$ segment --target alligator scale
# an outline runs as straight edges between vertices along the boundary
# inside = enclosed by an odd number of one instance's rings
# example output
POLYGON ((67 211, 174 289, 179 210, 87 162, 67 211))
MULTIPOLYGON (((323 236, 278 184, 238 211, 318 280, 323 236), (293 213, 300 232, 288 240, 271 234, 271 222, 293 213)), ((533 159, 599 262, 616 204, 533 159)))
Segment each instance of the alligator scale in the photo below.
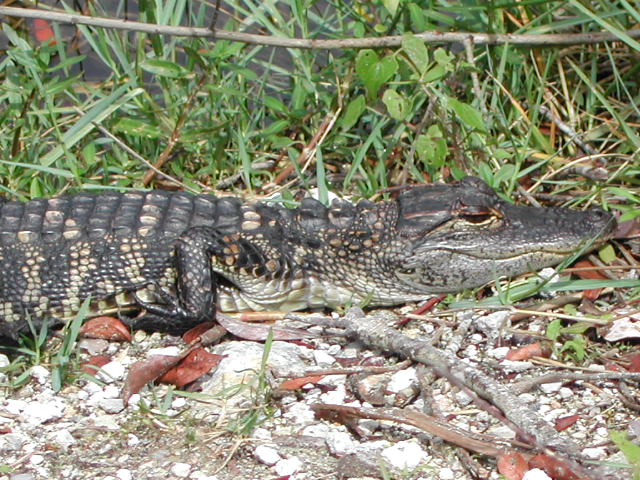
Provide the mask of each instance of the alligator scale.
POLYGON ((27 327, 27 317, 37 325, 47 318, 62 321, 73 316, 86 298, 92 298, 94 311, 127 305, 143 312, 131 323, 135 327, 178 333, 215 316, 216 303, 221 310, 289 310, 363 303, 373 306, 393 305, 425 298, 434 293, 458 291, 490 282, 499 276, 511 276, 556 264, 577 248, 593 246, 609 235, 615 225, 612 215, 597 209, 582 212, 559 208, 548 209, 516 206, 500 199, 484 182, 472 176, 452 185, 419 186, 405 191, 395 200, 377 203, 336 201, 328 208, 313 199, 304 199, 296 209, 265 203, 245 204, 239 199, 160 191, 122 193, 84 194, 24 202, 0 202, 0 336, 15 337, 27 327))

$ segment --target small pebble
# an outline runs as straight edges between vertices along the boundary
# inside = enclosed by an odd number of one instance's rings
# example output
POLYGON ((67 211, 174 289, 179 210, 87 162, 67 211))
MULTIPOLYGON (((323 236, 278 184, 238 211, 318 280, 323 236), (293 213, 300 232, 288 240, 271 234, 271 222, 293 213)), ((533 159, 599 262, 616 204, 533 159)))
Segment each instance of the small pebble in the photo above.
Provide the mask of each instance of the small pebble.
POLYGON ((254 453, 255 458, 262 463, 269 466, 272 466, 282 459, 278 452, 275 448, 265 445, 260 445, 255 448, 254 453))
POLYGON ((176 463, 171 466, 171 472, 176 476, 180 478, 184 478, 188 477, 191 470, 191 465, 186 463, 176 463))
POLYGON ((120 480, 132 480, 133 478, 132 472, 128 469, 123 468, 116 471, 116 477, 120 480))
POLYGON ((385 449, 381 453, 382 457, 393 467, 399 470, 403 470, 407 469, 411 470, 417 467, 422 462, 428 458, 427 454, 417 442, 413 441, 400 441, 394 445, 385 449))
POLYGON ((276 473, 280 476, 288 476, 292 475, 298 471, 302 466, 302 461, 297 457, 294 456, 289 458, 280 460, 275 466, 276 473))

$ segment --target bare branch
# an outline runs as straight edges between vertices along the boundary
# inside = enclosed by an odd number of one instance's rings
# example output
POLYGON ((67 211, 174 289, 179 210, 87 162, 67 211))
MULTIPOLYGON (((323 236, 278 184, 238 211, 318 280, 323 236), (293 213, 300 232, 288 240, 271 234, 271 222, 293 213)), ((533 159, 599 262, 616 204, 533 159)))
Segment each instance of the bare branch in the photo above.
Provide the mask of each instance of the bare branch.
MULTIPOLYGON (((319 39, 289 38, 210 29, 206 27, 194 27, 161 25, 132 21, 95 17, 43 10, 12 7, 0 7, 0 15, 48 20, 57 22, 139 32, 177 36, 208 38, 254 44, 289 48, 322 50, 397 47, 401 45, 403 35, 379 37, 334 39, 319 39)), ((535 47, 546 46, 563 46, 622 41, 617 35, 608 32, 555 34, 492 34, 484 33, 427 31, 415 35, 426 43, 462 43, 469 40, 476 45, 497 45, 506 44, 535 47)), ((640 38, 640 29, 634 29, 623 32, 630 38, 640 38)))

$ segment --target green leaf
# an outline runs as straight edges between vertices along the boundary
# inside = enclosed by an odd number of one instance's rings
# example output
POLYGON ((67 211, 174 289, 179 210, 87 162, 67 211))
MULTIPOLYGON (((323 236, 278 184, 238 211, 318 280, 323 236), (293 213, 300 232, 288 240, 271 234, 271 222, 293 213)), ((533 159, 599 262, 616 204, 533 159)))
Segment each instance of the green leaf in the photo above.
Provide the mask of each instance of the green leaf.
POLYGON ((141 88, 130 89, 130 84, 125 84, 118 88, 114 92, 98 101, 72 126, 66 131, 62 137, 62 144, 58 144, 48 153, 40 159, 40 164, 44 166, 50 166, 62 156, 64 152, 83 138, 94 128, 94 124, 98 124, 108 117, 130 100, 145 91, 141 88))
POLYGON ((121 117, 114 127, 115 130, 132 136, 153 139, 160 138, 161 132, 157 125, 150 124, 149 122, 136 119, 129 117, 121 117))
POLYGON ((288 109, 284 103, 280 100, 274 97, 270 96, 266 96, 264 99, 264 103, 266 107, 275 111, 282 113, 287 113, 288 109))
POLYGON ((400 2, 400 0, 382 0, 382 3, 392 16, 395 16, 396 13, 400 2))
POLYGON ((412 30, 415 32, 423 32, 429 29, 429 24, 424 12, 424 9, 413 2, 410 2, 407 7, 409 14, 412 30))
POLYGON ((429 65, 429 58, 428 51, 423 41, 413 35, 406 35, 402 41, 402 49, 421 75, 425 73, 429 65))
POLYGON ((435 169, 441 168, 445 163, 448 152, 447 144, 438 125, 434 124, 429 127, 426 133, 418 136, 416 140, 416 152, 421 160, 427 165, 435 169))
POLYGON ((343 131, 347 131, 356 124, 362 114, 365 110, 366 106, 366 102, 363 95, 358 95, 357 97, 350 101, 346 108, 344 113, 340 121, 340 126, 343 131))
POLYGON ((164 77, 175 78, 180 78, 186 76, 189 72, 181 66, 171 61, 160 59, 147 59, 141 64, 141 68, 146 71, 155 75, 164 77))
POLYGON ((356 61, 356 72, 358 76, 365 85, 369 99, 375 99, 380 88, 383 85, 394 76, 398 69, 398 64, 394 56, 387 56, 380 59, 378 55, 375 51, 368 49, 359 51, 356 61))
POLYGON ((603 262, 607 264, 611 264, 617 257, 614 248, 609 244, 607 244, 598 251, 598 256, 603 262))
POLYGON ((610 431, 609 434, 611 439, 622 452, 630 463, 636 466, 640 466, 640 446, 630 441, 626 433, 618 431, 610 431))
POLYGON ((471 106, 465 103, 459 101, 449 96, 448 101, 449 106, 453 109, 457 116, 468 126, 486 134, 486 128, 481 113, 471 106))
POLYGON ((404 120, 408 113, 408 102, 401 94, 396 91, 392 89, 387 89, 384 93, 382 98, 383 102, 387 108, 391 117, 397 120, 404 120))
POLYGON ((551 321, 548 326, 546 332, 546 337, 551 340, 556 341, 559 337, 562 329, 562 325, 560 319, 556 319, 551 321))
POLYGON ((447 73, 447 69, 443 66, 438 64, 434 66, 430 69, 423 75, 422 80, 425 83, 431 83, 439 80, 445 77, 447 73))

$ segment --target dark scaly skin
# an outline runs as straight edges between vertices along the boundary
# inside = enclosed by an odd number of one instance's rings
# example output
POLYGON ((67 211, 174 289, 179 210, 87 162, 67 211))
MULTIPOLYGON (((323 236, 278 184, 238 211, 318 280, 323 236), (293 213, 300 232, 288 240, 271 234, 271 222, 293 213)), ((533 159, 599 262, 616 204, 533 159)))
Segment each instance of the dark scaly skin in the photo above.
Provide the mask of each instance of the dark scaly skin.
POLYGON ((512 276, 555 264, 580 247, 589 248, 606 238, 614 227, 613 216, 601 210, 580 211, 515 206, 500 199, 483 181, 469 176, 455 185, 418 186, 401 194, 397 200, 376 203, 336 201, 329 209, 313 199, 304 199, 299 207, 291 210, 277 204, 244 204, 239 199, 165 192, 85 194, 26 202, 5 202, 0 205, 0 335, 15 337, 25 329, 27 316, 38 326, 45 318, 64 321, 74 316, 85 298, 91 297, 96 314, 117 306, 141 308, 143 315, 132 322, 134 327, 178 333, 214 317, 217 298, 221 310, 266 309, 287 310, 364 303, 374 306, 391 305, 427 298, 432 293, 453 292, 485 284, 502 275, 512 276))

